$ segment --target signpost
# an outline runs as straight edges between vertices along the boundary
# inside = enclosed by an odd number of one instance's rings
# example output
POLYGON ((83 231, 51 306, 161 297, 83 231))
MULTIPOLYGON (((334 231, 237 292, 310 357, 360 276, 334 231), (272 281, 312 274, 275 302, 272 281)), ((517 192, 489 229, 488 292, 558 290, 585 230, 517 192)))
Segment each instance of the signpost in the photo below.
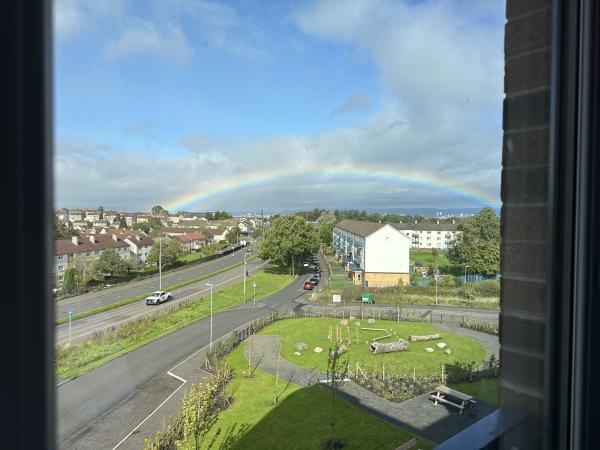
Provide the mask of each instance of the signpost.
POLYGON ((254 293, 253 294, 253 304, 254 308, 256 306, 255 299, 256 282, 253 282, 254 293))
POLYGON ((72 310, 68 310, 66 314, 69 320, 69 344, 71 341, 71 324, 72 320, 73 312, 72 310))
POLYGON ((335 303, 340 303, 341 301, 341 295, 339 294, 333 294, 332 297, 332 302, 335 303))

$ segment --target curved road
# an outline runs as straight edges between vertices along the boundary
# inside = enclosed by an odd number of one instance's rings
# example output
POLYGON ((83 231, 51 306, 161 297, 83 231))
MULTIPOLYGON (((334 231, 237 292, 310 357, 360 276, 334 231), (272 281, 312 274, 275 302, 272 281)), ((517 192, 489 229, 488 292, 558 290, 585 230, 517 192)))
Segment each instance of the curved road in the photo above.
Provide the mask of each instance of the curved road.
MULTIPOLYGON (((56 303, 56 317, 61 318, 70 310, 77 314, 98 307, 140 295, 147 294, 159 289, 159 277, 155 276, 150 278, 139 281, 124 284, 80 295, 59 300, 56 303)), ((246 249, 239 251, 208 262, 199 264, 186 268, 163 273, 162 282, 163 290, 171 286, 214 272, 236 263, 243 261, 246 249)), ((253 255, 248 252, 247 257, 253 255)))

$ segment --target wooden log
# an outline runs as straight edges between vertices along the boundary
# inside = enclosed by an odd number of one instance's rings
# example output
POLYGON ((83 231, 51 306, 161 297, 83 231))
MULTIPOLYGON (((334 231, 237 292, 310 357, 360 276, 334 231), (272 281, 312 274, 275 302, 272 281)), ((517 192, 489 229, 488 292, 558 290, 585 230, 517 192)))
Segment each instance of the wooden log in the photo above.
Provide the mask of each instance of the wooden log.
POLYGON ((408 343, 402 339, 398 339, 400 340, 390 343, 382 343, 374 342, 370 344, 370 351, 374 353, 374 354, 391 352, 404 351, 408 350, 408 343))
POLYGON ((392 334, 388 334, 380 337, 377 337, 372 339, 372 342, 378 341, 389 337, 393 335, 392 334))
POLYGON ((439 339, 442 337, 440 334, 434 334, 432 335, 421 335, 423 336, 417 335, 411 335, 410 337, 410 341, 425 341, 439 339))
POLYGON ((387 329, 373 328, 361 328, 361 330, 378 331, 388 331, 387 329))

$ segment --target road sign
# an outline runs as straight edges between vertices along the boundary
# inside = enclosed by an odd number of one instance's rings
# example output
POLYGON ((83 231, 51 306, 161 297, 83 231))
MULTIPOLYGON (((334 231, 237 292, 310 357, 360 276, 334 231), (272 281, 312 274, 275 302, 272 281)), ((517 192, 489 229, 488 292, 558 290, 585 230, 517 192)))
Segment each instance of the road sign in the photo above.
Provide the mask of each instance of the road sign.
POLYGON ((70 317, 74 314, 73 311, 69 310, 71 311, 67 311, 66 314, 66 315, 70 317))
POLYGON ((332 301, 335 303, 340 303, 341 301, 341 295, 339 294, 333 294, 332 297, 332 301))

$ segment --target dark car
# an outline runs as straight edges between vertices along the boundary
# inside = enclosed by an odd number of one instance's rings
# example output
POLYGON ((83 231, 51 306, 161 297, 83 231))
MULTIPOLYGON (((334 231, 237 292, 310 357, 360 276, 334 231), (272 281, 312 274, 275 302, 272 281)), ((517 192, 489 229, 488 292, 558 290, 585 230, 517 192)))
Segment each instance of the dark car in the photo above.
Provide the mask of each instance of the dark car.
POLYGON ((315 286, 318 285, 319 281, 319 279, 315 277, 312 277, 309 281, 315 285, 315 286))
POLYGON ((303 288, 306 290, 311 290, 315 287, 314 286, 310 281, 306 281, 304 284, 303 288))

